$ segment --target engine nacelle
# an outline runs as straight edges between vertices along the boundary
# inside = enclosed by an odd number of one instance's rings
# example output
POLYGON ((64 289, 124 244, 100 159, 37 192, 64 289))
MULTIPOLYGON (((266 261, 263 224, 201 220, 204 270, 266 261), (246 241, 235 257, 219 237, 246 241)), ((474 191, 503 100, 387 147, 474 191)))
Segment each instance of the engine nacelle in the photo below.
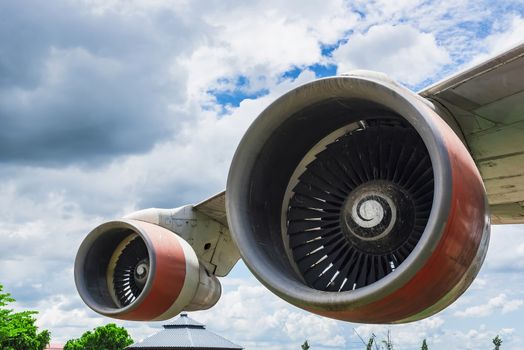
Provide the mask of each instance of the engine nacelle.
POLYGON ((96 312, 109 317, 130 320, 165 320, 173 317, 182 311, 200 310, 209 308, 217 302, 221 293, 221 287, 217 278, 209 274, 199 261, 192 247, 183 239, 174 233, 160 226, 145 222, 125 219, 104 223, 91 231, 80 246, 75 262, 75 282, 79 293, 84 302, 96 312))
POLYGON ((400 323, 422 319, 438 312, 458 298, 471 283, 481 267, 489 243, 489 216, 484 187, 479 172, 465 146, 427 101, 390 81, 376 76, 341 76, 314 81, 292 90, 266 108, 246 132, 234 156, 227 183, 226 198, 229 227, 244 261, 259 280, 278 296, 301 308, 331 318, 363 323, 400 323))

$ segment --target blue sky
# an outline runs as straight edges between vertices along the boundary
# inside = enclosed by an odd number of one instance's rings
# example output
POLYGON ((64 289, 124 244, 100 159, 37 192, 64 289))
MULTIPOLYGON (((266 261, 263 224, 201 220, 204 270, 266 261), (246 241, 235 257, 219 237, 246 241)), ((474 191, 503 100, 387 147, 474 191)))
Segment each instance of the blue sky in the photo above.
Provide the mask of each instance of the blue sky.
MULTIPOLYGON (((72 269, 75 252, 84 235, 96 224, 145 207, 174 207, 202 200, 224 188, 230 160, 242 133, 265 106, 289 89, 313 79, 356 69, 381 70, 415 91, 520 42, 524 31, 524 5, 521 0, 500 2, 480 0, 398 1, 287 0, 213 1, 157 0, 153 1, 61 0, 50 2, 23 0, 0 2, 0 256, 0 282, 18 301, 15 307, 39 310, 38 324, 52 331, 54 341, 62 342, 110 320, 95 315, 82 304, 74 288, 72 269)), ((224 281, 224 295, 214 310, 191 313, 195 319, 207 323, 209 328, 250 349, 297 349, 306 337, 315 349, 356 348, 359 341, 354 330, 366 338, 373 332, 384 337, 389 328, 398 349, 416 349, 424 337, 433 349, 488 349, 495 334, 503 336, 505 349, 524 349, 524 225, 493 227, 492 241, 485 265, 473 286, 454 305, 434 317, 413 324, 389 327, 352 324, 322 318, 291 307, 264 289, 240 262, 224 281)), ((161 324, 118 322, 128 327, 137 340, 158 330, 161 324)))

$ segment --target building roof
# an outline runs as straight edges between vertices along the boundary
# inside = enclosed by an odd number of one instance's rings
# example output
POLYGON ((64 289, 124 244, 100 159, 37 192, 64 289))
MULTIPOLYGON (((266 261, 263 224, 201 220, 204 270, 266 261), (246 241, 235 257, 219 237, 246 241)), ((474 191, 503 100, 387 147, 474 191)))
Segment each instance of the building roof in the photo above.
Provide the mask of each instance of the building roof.
POLYGON ((63 350, 63 345, 54 343, 52 343, 48 345, 44 350, 63 350))
POLYGON ((216 350, 239 350, 243 349, 241 346, 237 345, 218 335, 205 329, 204 325, 192 319, 183 313, 171 323, 163 326, 163 330, 145 339, 130 346, 125 349, 139 349, 144 350, 161 349, 165 350, 172 349, 183 350, 187 349, 216 350))

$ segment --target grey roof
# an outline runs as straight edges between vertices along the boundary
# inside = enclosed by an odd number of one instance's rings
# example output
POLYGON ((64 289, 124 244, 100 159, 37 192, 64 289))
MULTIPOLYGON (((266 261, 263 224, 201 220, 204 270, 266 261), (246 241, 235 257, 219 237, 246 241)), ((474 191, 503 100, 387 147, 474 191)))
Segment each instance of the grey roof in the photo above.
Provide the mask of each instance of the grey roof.
POLYGON ((205 328, 205 326, 189 317, 186 313, 182 313, 180 316, 171 323, 163 326, 165 328, 187 327, 196 328, 205 328))
POLYGON ((206 330, 204 325, 197 322, 189 317, 184 313, 171 323, 163 326, 163 330, 145 339, 130 346, 125 349, 165 349, 210 349, 239 350, 243 348, 212 332, 206 330))

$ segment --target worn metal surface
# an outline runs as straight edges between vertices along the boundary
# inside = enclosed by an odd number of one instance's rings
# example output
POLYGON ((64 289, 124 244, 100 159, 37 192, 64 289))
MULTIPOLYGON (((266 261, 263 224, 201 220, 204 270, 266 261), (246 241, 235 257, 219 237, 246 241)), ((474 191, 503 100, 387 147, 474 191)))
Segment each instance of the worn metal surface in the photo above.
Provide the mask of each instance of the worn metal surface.
POLYGON ((175 233, 184 239, 191 245, 199 259, 209 272, 220 277, 226 276, 239 259, 240 255, 236 246, 231 237, 228 227, 215 218, 221 216, 211 217, 209 214, 220 212, 219 208, 221 202, 223 215, 225 215, 224 198, 224 192, 212 197, 212 200, 204 202, 207 205, 199 205, 198 210, 192 205, 171 209, 162 209, 152 208, 143 210, 127 215, 126 218, 144 221, 161 226, 175 233))
POLYGON ((195 205, 194 209, 204 214, 217 221, 223 225, 227 227, 228 225, 227 221, 227 217, 225 209, 225 191, 223 191, 195 205))
POLYGON ((515 48, 465 71, 455 75, 420 92, 420 95, 445 107, 455 118, 461 129, 468 147, 481 173, 485 185, 492 214, 492 222, 496 224, 517 223, 524 223, 524 43, 515 48))

